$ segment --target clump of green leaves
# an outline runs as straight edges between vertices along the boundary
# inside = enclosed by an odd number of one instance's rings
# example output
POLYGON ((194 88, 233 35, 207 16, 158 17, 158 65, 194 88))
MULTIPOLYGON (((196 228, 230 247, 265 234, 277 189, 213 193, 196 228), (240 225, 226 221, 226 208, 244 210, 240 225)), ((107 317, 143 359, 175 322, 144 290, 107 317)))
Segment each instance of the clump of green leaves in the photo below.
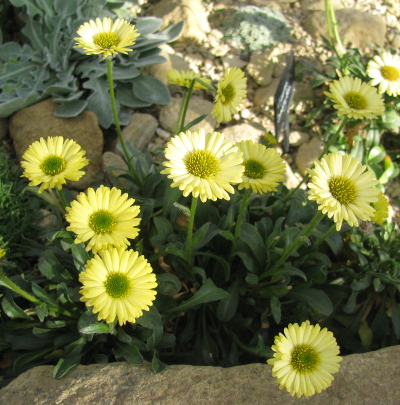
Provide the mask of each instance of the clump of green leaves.
MULTIPOLYGON (((113 115, 110 107, 105 64, 100 63, 97 56, 88 57, 73 48, 77 28, 89 19, 102 18, 106 16, 114 18, 115 14, 105 7, 106 0, 81 1, 47 0, 8 0, 16 7, 23 7, 19 17, 25 25, 21 32, 24 43, 8 42, 0 46, 0 85, 4 91, 0 94, 0 117, 7 117, 19 110, 51 96, 62 105, 54 112, 57 117, 74 117, 86 108, 96 114, 102 127, 107 128, 113 123, 113 115)), ((114 61, 114 76, 116 87, 116 100, 121 123, 127 124, 130 116, 127 109, 145 107, 154 104, 168 104, 170 100, 169 91, 160 80, 141 74, 140 69, 150 65, 165 62, 165 58, 159 55, 161 51, 159 45, 175 40, 180 34, 183 27, 183 22, 174 25, 161 32, 156 32, 162 24, 162 19, 148 17, 132 19, 140 35, 130 55, 124 56, 118 55, 114 61)))
POLYGON ((276 10, 269 7, 247 6, 242 6, 222 23, 225 40, 229 40, 237 44, 237 46, 244 47, 248 52, 252 52, 264 49, 270 47, 278 42, 290 41, 290 27, 287 23, 283 15, 276 10))

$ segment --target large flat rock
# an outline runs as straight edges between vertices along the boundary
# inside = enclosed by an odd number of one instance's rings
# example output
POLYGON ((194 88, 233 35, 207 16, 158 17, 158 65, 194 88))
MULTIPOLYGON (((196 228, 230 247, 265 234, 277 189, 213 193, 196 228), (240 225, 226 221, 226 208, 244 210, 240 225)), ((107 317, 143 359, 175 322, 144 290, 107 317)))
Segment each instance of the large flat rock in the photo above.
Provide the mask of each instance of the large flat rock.
POLYGON ((340 372, 336 374, 331 387, 321 393, 311 397, 298 399, 279 389, 275 379, 271 375, 271 366, 266 364, 254 364, 229 368, 177 365, 168 367, 163 373, 155 375, 148 363, 138 367, 123 363, 114 363, 106 365, 80 366, 70 371, 68 375, 60 380, 52 379, 53 366, 40 366, 25 372, 7 386, 0 390, 0 405, 7 405, 132 405, 289 405, 293 404, 344 405, 398 405, 400 401, 400 346, 396 346, 364 354, 355 354, 344 357, 340 372))

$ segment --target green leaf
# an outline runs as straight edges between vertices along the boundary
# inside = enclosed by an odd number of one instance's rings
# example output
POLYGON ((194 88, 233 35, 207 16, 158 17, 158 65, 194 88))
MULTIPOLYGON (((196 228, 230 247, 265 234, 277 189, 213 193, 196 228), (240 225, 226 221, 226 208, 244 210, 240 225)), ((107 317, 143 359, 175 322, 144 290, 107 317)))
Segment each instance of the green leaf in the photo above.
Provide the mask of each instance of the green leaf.
POLYGON ((192 243, 192 249, 197 250, 199 249, 208 243, 213 237, 219 233, 219 229, 217 225, 208 222, 204 224, 195 232, 193 236, 192 243))
POLYGON ((153 328, 153 332, 151 336, 147 339, 147 350, 152 350, 157 348, 162 339, 163 335, 163 327, 162 325, 158 325, 153 328))
POLYGON ((41 305, 35 307, 36 312, 38 317, 41 322, 43 322, 46 317, 46 315, 47 317, 49 312, 46 303, 42 303, 41 305))
POLYGON ((31 285, 32 291, 35 295, 37 297, 42 301, 52 306, 57 307, 58 305, 56 301, 44 290, 39 286, 36 283, 32 282, 31 285))
POLYGON ((178 278, 177 277, 173 275, 168 273, 163 273, 165 274, 161 274, 157 275, 157 281, 158 285, 157 290, 158 291, 163 294, 173 297, 175 295, 179 292, 181 288, 181 284, 178 278))
POLYGON ((148 311, 143 310, 143 315, 135 320, 137 323, 143 326, 151 329, 157 327, 161 324, 161 317, 157 309, 153 304, 152 306, 150 306, 148 311))
POLYGON ((181 249, 176 248, 172 246, 168 246, 166 249, 167 252, 174 255, 179 257, 185 260, 187 259, 186 252, 181 249))
POLYGON ((155 349, 153 352, 152 365, 152 369, 155 374, 156 374, 160 373, 166 369, 167 365, 165 363, 158 359, 157 354, 155 349))
POLYGON ((69 370, 79 365, 83 354, 79 354, 71 357, 66 357, 64 360, 63 358, 59 360, 53 371, 53 376, 55 379, 59 379, 63 377, 69 370))
POLYGON ((171 103, 171 99, 170 94, 166 86, 159 80, 150 76, 146 76, 141 74, 133 79, 134 86, 133 90, 133 94, 141 100, 152 104, 165 105, 171 103))
POLYGON ((172 225, 169 220, 162 216, 157 216, 152 220, 154 220, 154 224, 157 230, 157 235, 153 237, 151 241, 152 241, 153 246, 160 247, 164 245, 167 240, 168 236, 174 232, 173 226, 172 225))
POLYGON ((184 125, 183 132, 185 132, 186 131, 198 123, 204 120, 208 115, 209 114, 205 114, 198 117, 190 122, 185 126, 184 125))
POLYGON ((225 298, 220 301, 217 308, 217 315, 218 319, 224 322, 230 321, 236 312, 238 306, 239 300, 240 281, 237 277, 232 285, 226 290, 230 295, 230 297, 225 298))
POLYGON ((90 312, 84 312, 81 316, 78 322, 78 328, 79 332, 83 334, 104 333, 110 333, 110 327, 106 324, 102 323, 97 320, 97 315, 90 312))
POLYGON ((206 303, 223 299, 229 297, 229 293, 221 288, 216 287, 212 280, 208 279, 201 287, 194 296, 189 299, 176 307, 166 312, 168 313, 181 311, 184 312, 193 307, 206 303))
POLYGON ((133 344, 128 344, 120 342, 116 342, 116 348, 113 349, 114 353, 118 354, 124 358, 127 362, 133 365, 141 365, 143 362, 143 358, 138 348, 138 347, 133 344))
POLYGON ((221 236, 222 236, 226 239, 231 240, 229 241, 234 241, 234 236, 232 232, 228 231, 223 231, 223 230, 219 232, 221 236))
POLYGON ((384 148, 383 147, 379 145, 380 146, 375 146, 369 151, 368 156, 368 163, 371 164, 375 164, 380 162, 385 158, 386 154, 386 152, 384 148))
POLYGON ((258 262, 260 266, 265 265, 265 244, 257 228, 249 223, 243 223, 241 227, 240 226, 239 236, 242 241, 247 244, 253 253, 255 258, 258 262))
POLYGON ((62 102, 60 106, 53 112, 54 116, 64 118, 76 117, 77 116, 82 112, 84 111, 87 106, 87 102, 83 100, 74 100, 72 101, 68 101, 62 102))
POLYGON ((33 318, 25 313, 14 301, 14 300, 12 296, 8 291, 2 301, 2 307, 7 316, 11 318, 12 319, 19 318, 23 318, 33 320, 33 318))
POLYGON ((135 27, 139 33, 143 36, 154 33, 155 32, 159 29, 162 24, 162 19, 155 17, 142 17, 144 18, 137 19, 135 23, 135 27))
POLYGON ((270 304, 271 312, 276 323, 279 324, 281 320, 281 304, 278 297, 274 295, 273 295, 270 300, 270 304))
POLYGON ((20 374, 25 369, 27 365, 30 365, 30 363, 35 362, 36 364, 34 365, 39 365, 44 363, 45 362, 44 357, 48 354, 55 350, 53 349, 55 348, 51 347, 49 348, 33 351, 23 354, 16 359, 13 366, 15 374, 20 374), (35 360, 40 360, 36 363, 35 360))
POLYGON ((311 288, 306 288, 302 289, 298 288, 293 288, 289 293, 291 297, 296 299, 307 303, 314 310, 324 315, 329 315, 332 313, 333 309, 332 303, 330 299, 323 291, 311 288))
POLYGON ((81 244, 73 244, 71 247, 71 251, 74 264, 78 271, 84 271, 85 267, 85 265, 90 259, 91 258, 89 254, 85 249, 85 247, 83 243, 79 243, 81 244))

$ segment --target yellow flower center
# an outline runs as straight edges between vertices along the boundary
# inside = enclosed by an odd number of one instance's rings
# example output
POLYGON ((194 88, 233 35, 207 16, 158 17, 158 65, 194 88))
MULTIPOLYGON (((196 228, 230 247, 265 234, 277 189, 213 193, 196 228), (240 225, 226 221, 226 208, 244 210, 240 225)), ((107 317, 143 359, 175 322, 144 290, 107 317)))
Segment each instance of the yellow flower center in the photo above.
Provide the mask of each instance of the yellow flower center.
POLYGON ((223 97, 222 105, 227 105, 231 103, 234 99, 236 95, 236 90, 234 86, 230 83, 228 85, 221 89, 223 97))
POLYGON ((43 161, 40 166, 40 169, 46 174, 52 176, 56 175, 64 171, 66 167, 66 162, 64 158, 60 156, 56 155, 48 155, 43 161))
POLYGON ((333 197, 342 204, 346 204, 353 203, 355 199, 356 195, 356 188, 354 182, 347 178, 342 176, 335 176, 330 180, 329 185, 329 189, 333 197))
POLYGON ((263 178, 267 170, 266 169, 262 163, 254 159, 247 159, 243 164, 245 167, 244 175, 252 179, 258 179, 263 178))
POLYGON ((346 102, 349 106, 351 108, 357 110, 365 109, 368 106, 366 97, 359 92, 354 91, 350 91, 344 95, 344 98, 346 102))
POLYGON ((94 44, 98 46, 103 49, 109 49, 114 46, 118 45, 119 41, 120 41, 119 37, 116 33, 112 32, 101 32, 94 36, 93 39, 94 44))
POLYGON ((383 66, 381 69, 381 74, 383 78, 389 81, 395 81, 399 79, 400 78, 400 74, 399 69, 393 66, 383 66))
POLYGON ((215 154, 210 151, 206 150, 197 150, 199 151, 190 152, 184 160, 185 165, 188 172, 194 176, 204 179, 209 179, 215 176, 219 169, 220 163, 215 154))
POLYGON ((294 347, 291 353, 291 357, 290 364, 294 370, 300 373, 306 373, 311 372, 316 370, 321 361, 319 353, 311 346, 307 344, 299 344, 294 347))
POLYGON ((114 228, 117 223, 116 217, 109 211, 105 209, 99 209, 91 214, 89 218, 89 227, 97 234, 110 234, 113 232, 114 228))
POLYGON ((130 293, 131 289, 131 281, 127 275, 123 273, 119 272, 113 272, 108 275, 104 285, 106 292, 111 298, 117 299, 124 298, 130 293))

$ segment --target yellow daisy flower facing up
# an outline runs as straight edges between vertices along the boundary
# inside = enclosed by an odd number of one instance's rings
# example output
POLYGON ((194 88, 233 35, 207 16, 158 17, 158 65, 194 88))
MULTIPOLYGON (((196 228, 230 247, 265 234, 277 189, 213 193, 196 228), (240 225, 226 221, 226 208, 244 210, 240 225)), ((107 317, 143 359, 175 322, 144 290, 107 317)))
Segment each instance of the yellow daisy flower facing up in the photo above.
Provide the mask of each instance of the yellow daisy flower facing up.
POLYGON ((347 115, 348 118, 360 119, 367 118, 376 118, 376 115, 382 115, 384 111, 384 106, 382 97, 378 94, 376 89, 369 84, 361 82, 362 79, 346 76, 332 82, 329 88, 330 92, 325 92, 324 94, 329 97, 334 104, 334 108, 338 109, 338 116, 347 115))
POLYGON ((246 79, 243 72, 237 68, 233 67, 225 69, 224 76, 218 83, 217 92, 215 99, 215 104, 211 112, 212 116, 216 118, 218 122, 226 121, 230 121, 232 115, 239 111, 243 98, 245 98, 247 94, 246 87, 246 79))
POLYGON ((351 226, 359 226, 358 218, 364 221, 370 220, 376 210, 370 204, 377 202, 380 191, 375 186, 378 182, 373 171, 366 171, 366 166, 362 165, 357 158, 339 153, 332 153, 324 156, 320 161, 314 161, 315 168, 306 170, 311 175, 312 182, 307 185, 311 190, 311 194, 308 198, 316 201, 319 205, 318 209, 332 218, 336 224, 337 231, 339 231, 343 220, 347 221, 351 226))
POLYGON ((284 174, 286 170, 286 164, 277 152, 271 148, 267 148, 263 145, 249 140, 245 140, 236 144, 241 152, 243 153, 243 164, 245 168, 242 181, 237 188, 240 190, 244 188, 252 188, 253 192, 262 194, 272 191, 277 191, 276 186, 284 180, 284 174))
POLYGON ((57 137, 49 137, 46 139, 42 138, 38 141, 32 143, 22 157, 21 165, 24 169, 23 176, 30 180, 29 185, 36 186, 40 184, 39 193, 49 188, 56 188, 60 190, 67 180, 77 181, 86 173, 80 170, 90 162, 84 156, 86 152, 73 140, 69 139, 65 140, 60 136, 57 137))
POLYGON ((156 294, 155 288, 157 287, 156 278, 149 263, 144 256, 139 256, 138 252, 121 248, 110 248, 99 252, 95 257, 87 262, 84 271, 79 274, 79 280, 83 285, 80 290, 81 300, 89 307, 93 307, 93 313, 98 313, 98 320, 105 320, 108 324, 117 320, 121 326, 128 322, 135 323, 136 319, 142 316, 144 310, 148 310, 153 304, 156 294))
POLYGON ((125 247, 129 245, 128 239, 134 239, 138 234, 137 227, 142 219, 136 218, 140 211, 138 206, 133 205, 135 199, 129 198, 127 193, 121 195, 121 191, 115 187, 111 189, 102 185, 95 192, 93 188, 89 188, 86 194, 82 192, 77 196, 77 200, 71 202, 71 206, 66 208, 67 212, 66 219, 70 224, 66 229, 75 233, 76 235, 75 243, 90 241, 86 247, 86 251, 92 250, 95 253, 110 246, 121 247, 125 247))
POLYGON ((386 196, 385 197, 381 191, 378 196, 378 201, 372 204, 372 205, 375 210, 375 211, 372 217, 371 216, 371 221, 372 221, 380 225, 382 225, 385 219, 388 218, 389 214, 389 202, 386 196))
POLYGON ((168 168, 160 172, 173 180, 171 187, 179 187, 185 197, 191 193, 194 197, 199 197, 204 202, 208 199, 214 200, 221 199, 230 200, 229 193, 235 193, 231 184, 236 184, 241 182, 244 169, 242 162, 242 154, 233 143, 225 139, 223 134, 216 132, 206 134, 203 128, 193 132, 189 131, 183 132, 173 138, 168 142, 167 147, 164 152, 167 160, 162 164, 168 168))
POLYGON ((339 348, 332 332, 328 331, 327 328, 322 329, 319 325, 310 325, 310 321, 306 321, 299 326, 297 323, 288 325, 284 330, 284 334, 280 333, 275 339, 274 344, 271 348, 275 353, 273 358, 267 360, 267 363, 273 365, 272 374, 277 379, 281 389, 285 388, 292 396, 296 395, 299 399, 302 395, 310 396, 320 392, 330 386, 334 378, 332 374, 338 372, 340 367, 339 363, 342 359, 339 355, 339 348))
MULTIPOLYGON (((196 73, 192 71, 179 71, 175 69, 171 69, 173 70, 168 71, 167 76, 169 83, 189 88, 193 79, 196 77, 200 79, 205 83, 210 84, 210 80, 201 76, 200 73, 196 73)), ((194 83, 193 89, 208 89, 200 83, 196 81, 194 83)))
POLYGON ((373 86, 379 85, 378 89, 380 94, 385 92, 391 96, 395 96, 400 95, 400 55, 393 55, 389 52, 383 52, 380 56, 376 55, 368 64, 367 71, 368 76, 372 78, 370 84, 373 86))
POLYGON ((112 58, 115 54, 120 53, 126 54, 133 50, 127 47, 135 44, 136 38, 140 35, 136 30, 134 26, 127 21, 122 19, 117 19, 114 21, 108 17, 104 17, 103 20, 97 18, 81 25, 77 31, 77 35, 81 36, 73 39, 77 42, 74 48, 82 48, 87 55, 91 55, 96 54, 100 55, 104 58, 112 58))

